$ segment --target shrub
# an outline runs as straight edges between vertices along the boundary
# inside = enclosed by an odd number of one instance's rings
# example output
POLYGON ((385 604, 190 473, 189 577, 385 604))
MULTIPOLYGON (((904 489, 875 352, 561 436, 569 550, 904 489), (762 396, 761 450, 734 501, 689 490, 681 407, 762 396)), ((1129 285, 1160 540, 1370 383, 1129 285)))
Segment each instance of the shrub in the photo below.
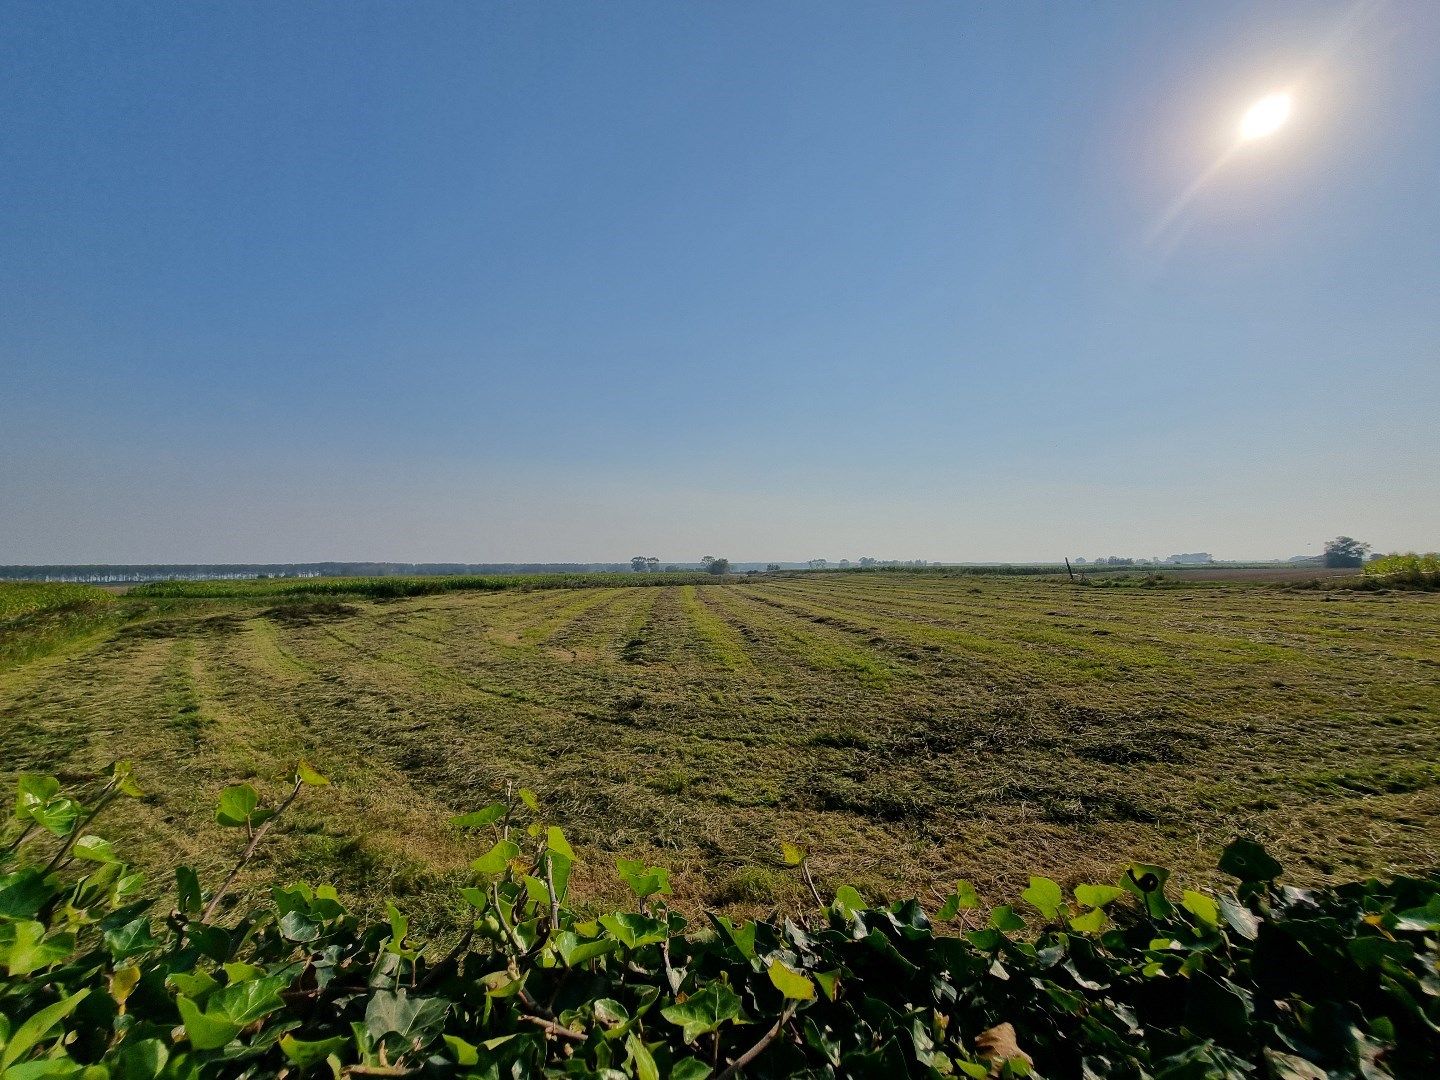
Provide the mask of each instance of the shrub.
POLYGON ((1373 559, 1364 566, 1363 573, 1366 580, 1386 585, 1405 585, 1423 588, 1440 588, 1440 554, 1434 553, 1422 554, 1406 553, 1388 555, 1373 559))
POLYGON ((307 787, 326 780, 302 764, 279 805, 268 807, 243 783, 222 792, 215 818, 244 839, 233 870, 210 890, 183 865, 165 905, 90 825, 111 800, 140 794, 126 765, 117 765, 88 805, 49 776, 20 778, 11 840, 0 848, 0 1070, 2 1080, 133 1080, 281 1076, 606 1076, 695 1080, 709 1076, 1227 1077, 1430 1076, 1440 1053, 1440 876, 1304 890, 1277 885, 1283 868, 1252 841, 1231 843, 1219 865, 1240 884, 1218 896, 1170 889, 1164 868, 1134 864, 1114 886, 1080 885, 1068 895, 1051 879, 1033 877, 1019 904, 983 910, 973 889, 961 882, 932 914, 915 901, 876 905, 845 885, 824 900, 803 851, 786 844, 783 857, 818 904, 813 918, 736 922, 714 913, 698 928, 669 908, 666 869, 621 859, 615 868, 636 897, 632 910, 586 917, 568 905, 574 851, 523 789, 453 822, 483 840, 461 899, 469 912, 464 936, 442 949, 412 940, 405 915, 392 905, 384 922, 361 923, 328 885, 278 885, 258 907, 220 915, 225 896, 267 832, 307 787))

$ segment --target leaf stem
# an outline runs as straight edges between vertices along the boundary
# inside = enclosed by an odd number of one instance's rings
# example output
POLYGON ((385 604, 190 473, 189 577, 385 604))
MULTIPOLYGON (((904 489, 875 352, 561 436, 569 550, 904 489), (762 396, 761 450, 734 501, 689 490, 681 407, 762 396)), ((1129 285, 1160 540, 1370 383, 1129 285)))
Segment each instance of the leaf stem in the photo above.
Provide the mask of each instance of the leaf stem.
POLYGON ((303 786, 304 781, 297 778, 291 791, 277 807, 274 813, 256 829, 241 856, 213 896, 201 915, 201 922, 208 924, 211 920, 221 901, 257 848, 260 841, 274 823, 295 799, 303 786))

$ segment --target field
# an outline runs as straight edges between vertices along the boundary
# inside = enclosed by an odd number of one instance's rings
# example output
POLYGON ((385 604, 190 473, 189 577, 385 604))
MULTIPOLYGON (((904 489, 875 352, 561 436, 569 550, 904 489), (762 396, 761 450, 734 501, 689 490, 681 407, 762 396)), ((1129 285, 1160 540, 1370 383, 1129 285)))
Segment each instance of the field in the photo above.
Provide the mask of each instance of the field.
MULTIPOLYGON (((1092 588, 1033 578, 884 573, 803 575, 729 582, 454 591, 392 599, 355 594, 253 595, 230 585, 209 596, 70 597, 91 619, 73 637, 0 666, 0 775, 43 769, 75 781, 122 757, 133 758, 149 798, 118 811, 110 827, 144 863, 190 862, 216 872, 235 846, 208 818, 220 788, 247 777, 268 792, 301 754, 336 781, 296 806, 249 880, 329 879, 362 904, 396 894, 424 921, 438 922, 477 847, 446 824, 449 816, 488 803, 509 779, 534 789, 577 845, 579 896, 614 898, 614 856, 644 857, 671 867, 678 904, 755 911, 798 903, 802 887, 777 857, 781 839, 809 844, 818 876, 874 894, 930 896, 964 876, 994 898, 1012 897, 1031 872, 1104 881, 1134 857, 1166 863, 1203 882, 1219 849, 1239 831, 1264 841, 1298 882, 1440 866, 1440 595, 1316 590, 1250 583, 1187 581, 1152 587, 1092 588)), ((0 644, 20 641, 28 612, 0 617, 0 644)))

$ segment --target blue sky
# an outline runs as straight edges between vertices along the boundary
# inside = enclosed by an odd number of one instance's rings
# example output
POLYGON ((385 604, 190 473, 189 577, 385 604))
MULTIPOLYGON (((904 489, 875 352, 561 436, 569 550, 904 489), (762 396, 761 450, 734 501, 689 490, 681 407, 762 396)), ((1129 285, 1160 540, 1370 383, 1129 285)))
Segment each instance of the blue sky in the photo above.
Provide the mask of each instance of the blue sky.
POLYGON ((1290 556, 1346 531, 1386 548, 1440 548, 1440 9, 1428 3, 1096 3, 1092 4, 0 4, 0 561, 581 560, 722 553, 736 559, 882 557, 978 560, 1209 550, 1223 557, 1290 556), (1280 86, 1295 86, 1295 121, 1228 159, 1161 230, 1169 207, 1222 154, 1247 103, 1280 86))

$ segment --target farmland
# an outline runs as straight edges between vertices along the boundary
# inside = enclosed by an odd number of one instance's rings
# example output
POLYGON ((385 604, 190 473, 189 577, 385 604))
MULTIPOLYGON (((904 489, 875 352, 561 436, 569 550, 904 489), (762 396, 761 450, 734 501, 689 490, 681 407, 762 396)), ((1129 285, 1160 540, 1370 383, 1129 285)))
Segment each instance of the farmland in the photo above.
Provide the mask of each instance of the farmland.
POLYGON ((451 889, 477 851, 447 820, 485 803, 510 780, 532 788, 578 847, 577 894, 601 902, 614 896, 613 857, 632 854, 672 867, 677 904, 759 910, 798 904, 802 887, 776 857, 781 839, 809 844, 818 876, 875 894, 928 896, 962 876, 992 895, 1013 895, 1031 872, 1105 881, 1133 857, 1164 862, 1203 882, 1221 847, 1240 830, 1264 841, 1298 881, 1353 877, 1440 864, 1440 595, 1291 589, 1271 584, 1182 581, 1151 588, 1093 588, 1025 577, 831 574, 716 583, 693 577, 637 588, 608 579, 579 588, 518 588, 390 597, 341 592, 264 595, 231 585, 207 595, 68 596, 61 609, 87 611, 81 633, 26 653, 16 617, 0 623, 15 659, 0 669, 0 748, 4 776, 40 769, 78 780, 118 757, 133 758, 149 797, 116 810, 111 829, 142 862, 220 868, 234 845, 208 818, 217 791, 240 778, 274 793, 291 762, 304 755, 336 782, 296 805, 250 880, 329 879, 362 904, 397 895, 423 920, 444 921, 451 889))

